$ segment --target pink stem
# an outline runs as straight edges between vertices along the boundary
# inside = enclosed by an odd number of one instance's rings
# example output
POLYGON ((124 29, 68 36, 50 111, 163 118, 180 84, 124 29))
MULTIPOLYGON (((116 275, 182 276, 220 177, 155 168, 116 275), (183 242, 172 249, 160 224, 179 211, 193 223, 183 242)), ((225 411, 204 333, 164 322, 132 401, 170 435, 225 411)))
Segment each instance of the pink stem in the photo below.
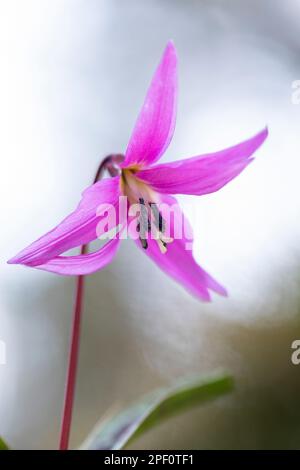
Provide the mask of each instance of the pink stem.
MULTIPOLYGON (((76 291, 72 323, 71 341, 67 374, 63 411, 61 427, 60 442, 59 449, 64 451, 68 449, 73 407, 75 391, 78 357, 79 349, 80 331, 82 311, 84 288, 84 276, 77 276, 76 287, 76 291)), ((85 246, 82 246, 81 250, 81 254, 84 254, 85 250, 85 246)))
MULTIPOLYGON (((68 367, 67 371, 65 393, 61 426, 59 450, 68 450, 74 400, 76 380, 79 350, 81 321, 84 292, 84 276, 80 274, 77 278, 75 300, 73 312, 71 337, 71 341, 69 353, 68 367)), ((124 156, 120 154, 113 154, 105 158, 100 165, 95 176, 94 183, 101 179, 105 170, 107 170, 111 176, 115 176, 119 170, 116 166, 123 161, 124 156)), ((88 245, 83 245, 81 248, 81 254, 84 255, 88 249, 88 245)))

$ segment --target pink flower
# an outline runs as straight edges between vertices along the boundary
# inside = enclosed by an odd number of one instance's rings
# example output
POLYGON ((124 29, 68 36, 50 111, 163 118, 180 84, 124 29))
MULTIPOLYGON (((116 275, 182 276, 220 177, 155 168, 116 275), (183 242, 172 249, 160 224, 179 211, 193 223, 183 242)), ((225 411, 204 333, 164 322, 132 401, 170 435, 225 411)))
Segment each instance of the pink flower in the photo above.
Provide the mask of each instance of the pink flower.
MULTIPOLYGON (((266 128, 250 139, 227 149, 213 153, 176 161, 172 163, 156 164, 167 148, 172 138, 175 126, 177 93, 177 57, 173 43, 169 42, 152 80, 129 142, 123 161, 119 165, 118 172, 114 166, 114 177, 97 182, 84 191, 78 207, 56 227, 33 243, 8 262, 21 264, 64 275, 90 274, 104 267, 115 257, 121 238, 117 236, 110 240, 97 252, 73 256, 60 256, 66 251, 74 247, 88 243, 100 236, 98 223, 101 218, 97 209, 101 205, 113 207, 118 211, 120 195, 128 197, 128 209, 137 203, 142 211, 135 228, 138 235, 136 243, 159 267, 193 294, 205 301, 210 301, 209 289, 225 296, 227 291, 195 262, 191 250, 186 249, 187 243, 192 241, 185 234, 180 238, 174 237, 174 220, 168 221, 168 228, 159 209, 159 204, 164 203, 169 206, 177 202, 173 194, 203 195, 217 191, 234 178, 253 160, 251 156, 267 137, 268 132, 266 128), (152 225, 156 234, 155 238, 146 236, 152 225)), ((126 216, 126 224, 130 222, 130 216, 126 216)))

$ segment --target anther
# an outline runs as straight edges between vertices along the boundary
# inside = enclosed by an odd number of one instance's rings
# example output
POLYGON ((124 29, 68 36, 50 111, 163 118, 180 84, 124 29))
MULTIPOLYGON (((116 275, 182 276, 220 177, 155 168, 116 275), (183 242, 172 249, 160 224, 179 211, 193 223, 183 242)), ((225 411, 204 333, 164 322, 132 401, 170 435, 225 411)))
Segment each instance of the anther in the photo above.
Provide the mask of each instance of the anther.
POLYGON ((139 237, 139 238, 141 242, 142 247, 145 249, 149 248, 148 247, 148 243, 146 239, 141 237, 139 237))
POLYGON ((165 248, 167 248, 167 244, 164 240, 160 239, 160 241, 164 247, 165 248))

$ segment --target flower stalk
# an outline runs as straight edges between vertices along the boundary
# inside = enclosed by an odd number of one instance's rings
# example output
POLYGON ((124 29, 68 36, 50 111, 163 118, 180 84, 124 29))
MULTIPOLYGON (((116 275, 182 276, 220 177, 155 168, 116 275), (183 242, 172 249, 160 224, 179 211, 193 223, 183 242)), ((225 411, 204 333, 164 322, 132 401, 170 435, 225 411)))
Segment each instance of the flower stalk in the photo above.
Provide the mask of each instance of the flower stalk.
MULTIPOLYGON (((75 298, 72 319, 71 338, 66 378, 64 400, 61 424, 60 435, 59 450, 68 450, 69 444, 71 427, 77 375, 80 340, 81 323, 84 297, 84 287, 85 275, 78 275, 76 281, 75 298)), ((125 158, 120 154, 113 154, 106 157, 99 166, 95 176, 93 184, 102 179, 105 170, 107 170, 111 177, 116 176, 118 169, 118 164, 125 158)), ((88 244, 81 246, 80 253, 81 255, 85 255, 88 251, 88 244)))
MULTIPOLYGON (((71 426, 75 392, 77 369, 79 350, 82 312, 84 292, 84 275, 78 275, 76 282, 75 300, 72 319, 71 341, 69 353, 68 366, 66 380, 65 393, 62 417, 59 448, 61 450, 68 450, 71 426)), ((81 254, 84 255, 88 246, 84 245, 81 248, 81 254)))

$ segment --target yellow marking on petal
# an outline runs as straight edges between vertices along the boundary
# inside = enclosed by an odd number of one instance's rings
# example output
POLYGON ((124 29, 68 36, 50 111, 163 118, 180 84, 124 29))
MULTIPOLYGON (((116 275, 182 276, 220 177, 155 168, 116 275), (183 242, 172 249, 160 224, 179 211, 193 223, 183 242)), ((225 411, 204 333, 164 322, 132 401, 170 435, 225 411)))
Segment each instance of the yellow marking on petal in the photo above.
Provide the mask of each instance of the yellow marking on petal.
POLYGON ((122 171, 129 171, 133 173, 135 173, 139 171, 143 168, 143 165, 141 164, 135 164, 131 165, 123 169, 125 170, 122 171))
POLYGON ((121 185, 121 189, 123 194, 127 196, 131 204, 138 203, 141 196, 145 201, 151 201, 155 202, 157 200, 157 196, 155 192, 151 188, 151 187, 144 182, 135 177, 134 172, 130 169, 122 169, 121 185))

